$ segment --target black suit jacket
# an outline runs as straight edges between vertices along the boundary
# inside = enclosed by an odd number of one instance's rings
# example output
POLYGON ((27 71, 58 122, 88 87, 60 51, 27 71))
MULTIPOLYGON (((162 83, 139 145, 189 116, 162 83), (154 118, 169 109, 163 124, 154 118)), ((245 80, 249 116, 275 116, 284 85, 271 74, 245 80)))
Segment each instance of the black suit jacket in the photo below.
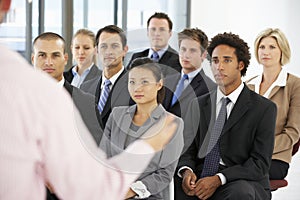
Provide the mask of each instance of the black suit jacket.
MULTIPOLYGON (((104 130, 106 123, 111 112, 113 107, 120 106, 126 106, 133 105, 134 103, 129 94, 127 84, 128 86, 128 75, 126 70, 124 70, 117 79, 112 88, 110 92, 109 96, 101 114, 100 115, 98 111, 98 117, 102 128, 104 130)), ((97 111, 97 106, 100 98, 101 90, 102 76, 99 77, 99 78, 88 81, 82 84, 81 87, 82 90, 95 96, 95 101, 97 111)))
MULTIPOLYGON (((232 110, 230 115, 223 129, 220 140, 220 156, 226 166, 224 169, 218 170, 226 177, 227 183, 237 180, 253 181, 259 183, 265 189, 269 189, 269 178, 268 173, 271 161, 274 143, 274 135, 276 116, 276 105, 269 100, 249 90, 246 84, 232 110)), ((216 116, 216 90, 211 93, 193 100, 189 109, 187 117, 185 121, 184 133, 191 137, 195 134, 197 135, 187 150, 181 157, 179 162, 178 169, 183 166, 190 166, 199 178, 201 173, 211 132, 216 116)))
MULTIPOLYGON (((182 67, 181 66, 179 62, 179 57, 177 52, 176 51, 176 50, 169 46, 167 50, 159 60, 159 62, 157 63, 161 64, 161 68, 163 73, 165 77, 168 75, 178 73, 176 72, 181 72, 182 67)), ((127 64, 127 69, 128 69, 132 61, 136 58, 144 57, 148 57, 149 51, 149 49, 147 49, 141 52, 134 53, 131 58, 128 65, 127 64)))
MULTIPOLYGON (((69 83, 66 80, 64 83, 64 87, 68 92, 70 94, 75 105, 79 111, 80 115, 82 119, 89 131, 92 135, 98 146, 99 144, 103 134, 103 130, 100 125, 97 115, 98 111, 96 108, 95 102, 94 100, 94 96, 84 92, 81 90, 73 86, 69 83)), ((75 119, 79 119, 77 118, 75 117, 75 119)), ((80 128, 80 126, 77 127, 80 128)))
MULTIPOLYGON (((83 82, 85 82, 91 80, 100 76, 102 72, 95 64, 91 67, 91 69, 87 75, 83 82)), ((73 67, 69 69, 70 70, 64 72, 63 75, 66 81, 69 81, 67 82, 71 83, 74 77, 73 72, 72 74, 72 69, 74 66, 73 67)), ((80 87, 81 89, 81 86, 80 87)))
POLYGON ((184 119, 186 112, 191 101, 193 99, 197 97, 205 94, 211 91, 216 89, 216 84, 204 73, 203 68, 193 79, 189 85, 183 91, 181 95, 175 104, 172 107, 172 99, 178 83, 181 77, 181 74, 179 73, 166 77, 164 81, 165 91, 165 97, 163 102, 163 106, 164 106, 166 110, 184 119))

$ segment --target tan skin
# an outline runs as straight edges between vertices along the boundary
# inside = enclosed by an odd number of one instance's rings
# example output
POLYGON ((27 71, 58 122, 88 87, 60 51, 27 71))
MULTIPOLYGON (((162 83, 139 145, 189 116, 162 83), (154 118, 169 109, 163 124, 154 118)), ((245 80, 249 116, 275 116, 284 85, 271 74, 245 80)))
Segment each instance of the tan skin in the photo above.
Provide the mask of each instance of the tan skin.
MULTIPOLYGON (((219 45, 212 51, 212 71, 214 75, 217 84, 222 93, 227 96, 240 86, 242 82, 241 77, 241 71, 244 67, 244 63, 241 61, 239 62, 235 53, 235 48, 231 47, 227 45, 219 45)), ((195 173, 187 169, 183 173, 183 178, 182 187, 185 193, 190 196, 196 196, 200 199, 205 200, 209 198, 213 195, 217 188, 221 186, 221 182, 220 177, 216 175, 208 177, 198 179, 195 173)))
POLYGON ((265 93, 277 78, 282 68, 281 63, 280 65, 281 50, 276 40, 272 37, 266 37, 261 40, 259 45, 258 52, 259 63, 263 65, 263 76, 262 81, 260 85, 260 89, 259 93, 262 95, 265 94, 265 93))
POLYGON ((128 50, 128 46, 123 46, 121 41, 121 37, 116 33, 114 33, 102 32, 99 38, 99 43, 97 49, 98 55, 103 67, 104 76, 108 79, 109 79, 121 70, 123 65, 123 59, 126 54, 128 50))

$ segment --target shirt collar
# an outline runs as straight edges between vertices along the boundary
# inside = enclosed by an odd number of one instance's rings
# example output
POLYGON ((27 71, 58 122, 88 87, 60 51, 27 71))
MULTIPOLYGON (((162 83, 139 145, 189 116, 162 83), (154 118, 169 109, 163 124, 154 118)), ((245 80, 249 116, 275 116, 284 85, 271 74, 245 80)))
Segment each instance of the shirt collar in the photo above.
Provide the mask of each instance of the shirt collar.
MULTIPOLYGON (((193 79, 201 70, 201 68, 200 68, 196 69, 196 70, 191 72, 187 74, 190 82, 191 79, 192 81, 193 79)), ((184 73, 182 69, 181 73, 181 77, 183 77, 184 73)))
MULTIPOLYGON (((109 79, 111 83, 111 85, 115 85, 114 84, 118 78, 125 69, 123 65, 122 67, 123 68, 109 79)), ((102 73, 102 79, 101 88, 102 88, 105 82, 106 79, 107 81, 107 79, 104 75, 104 73, 102 73)))
MULTIPOLYGON (((77 65, 72 68, 72 73, 74 76, 79 75, 77 71, 78 66, 77 65)), ((94 64, 93 62, 90 66, 89 68, 88 66, 87 70, 86 68, 82 74, 88 73, 91 69, 94 64)))
POLYGON ((62 80, 61 80, 57 83, 59 87, 63 88, 64 86, 64 84, 65 80, 63 76, 62 80))
MULTIPOLYGON (((168 44, 167 46, 155 52, 157 52, 159 56, 159 57, 160 59, 167 50, 168 48, 168 44)), ((154 52, 155 51, 151 48, 150 47, 148 57, 151 58, 151 56, 154 52)))
MULTIPOLYGON (((276 86, 283 87, 281 86, 286 86, 287 78, 288 74, 286 69, 284 68, 282 68, 277 78, 274 82, 270 87, 269 89, 273 89, 276 86)), ((261 74, 257 76, 248 82, 249 85, 254 85, 255 87, 255 92, 258 93, 259 93, 260 85, 262 81, 262 74, 261 74)))
POLYGON ((217 93, 217 99, 216 103, 220 102, 223 97, 225 97, 226 99, 226 97, 230 99, 233 104, 235 104, 238 98, 244 87, 243 81, 238 88, 237 88, 232 92, 228 95, 226 96, 222 93, 219 87, 218 86, 217 93))

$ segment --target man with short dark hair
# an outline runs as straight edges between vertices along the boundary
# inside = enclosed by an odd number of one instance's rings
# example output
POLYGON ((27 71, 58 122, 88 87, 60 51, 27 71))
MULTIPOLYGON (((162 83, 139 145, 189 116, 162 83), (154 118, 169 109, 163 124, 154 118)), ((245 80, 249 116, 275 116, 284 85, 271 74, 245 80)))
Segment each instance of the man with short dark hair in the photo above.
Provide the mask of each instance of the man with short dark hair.
POLYGON ((219 200, 228 199, 232 200, 251 199, 262 200, 271 199, 271 194, 269 186, 269 178, 268 171, 270 166, 274 143, 274 133, 276 117, 276 105, 269 100, 248 89, 241 79, 245 74, 250 61, 249 47, 239 36, 231 33, 223 33, 213 37, 207 50, 210 57, 212 71, 216 81, 218 88, 210 93, 197 98, 192 101, 185 121, 185 125, 184 134, 195 135, 194 140, 180 159, 178 167, 178 176, 182 177, 182 190, 178 192, 176 199, 208 199, 219 200))
POLYGON ((162 71, 165 76, 176 73, 181 71, 181 67, 179 61, 178 53, 169 45, 169 41, 172 35, 172 31, 173 25, 171 20, 167 14, 160 12, 156 12, 148 19, 147 24, 147 35, 149 39, 150 43, 150 48, 140 52, 134 53, 128 65, 129 66, 132 61, 136 58, 141 57, 148 57, 161 64, 162 71))

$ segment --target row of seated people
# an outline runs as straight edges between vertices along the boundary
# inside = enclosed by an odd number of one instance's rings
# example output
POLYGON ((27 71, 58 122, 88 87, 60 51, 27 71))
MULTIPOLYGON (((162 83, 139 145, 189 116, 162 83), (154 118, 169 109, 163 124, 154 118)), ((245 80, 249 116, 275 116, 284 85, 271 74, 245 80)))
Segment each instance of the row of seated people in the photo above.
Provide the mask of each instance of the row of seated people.
POLYGON ((32 62, 34 66, 47 72, 69 91, 96 143, 110 156, 116 155, 138 138, 143 136, 144 131, 158 122, 162 116, 172 113, 177 116, 178 130, 169 146, 164 150, 156 154, 146 171, 132 186, 128 191, 126 198, 132 198, 167 199, 168 194, 165 190, 174 176, 176 199, 205 199, 210 197, 214 199, 239 198, 243 195, 248 195, 258 199, 270 199, 269 179, 282 179, 287 175, 293 145, 299 140, 299 125, 297 116, 299 107, 299 79, 282 68, 290 59, 290 51, 287 40, 279 29, 267 29, 258 36, 255 42, 255 56, 264 69, 262 74, 243 83, 241 79, 246 73, 250 58, 249 48, 243 40, 231 33, 226 33, 215 36, 209 44, 207 35, 198 28, 185 29, 178 34, 179 54, 167 44, 171 34, 172 26, 167 15, 163 13, 156 13, 148 19, 148 32, 152 48, 133 55, 128 67, 124 67, 123 60, 128 50, 125 32, 117 26, 110 25, 100 29, 95 37, 91 31, 82 28, 74 36, 72 42, 72 52, 77 64, 62 75, 68 59, 63 38, 55 33, 43 33, 34 40, 32 62), (224 128, 222 123, 220 135, 214 137, 215 128, 213 123, 217 118, 222 102, 226 97, 230 101, 225 107, 227 112, 224 128), (201 65, 208 56, 216 82, 205 75, 201 65), (218 168, 210 166, 210 153, 215 151, 216 146, 218 168), (95 56, 99 57, 103 70, 102 72, 95 64, 95 56), (206 175, 206 169, 215 169, 206 175), (182 141, 185 147, 180 148, 182 141))

